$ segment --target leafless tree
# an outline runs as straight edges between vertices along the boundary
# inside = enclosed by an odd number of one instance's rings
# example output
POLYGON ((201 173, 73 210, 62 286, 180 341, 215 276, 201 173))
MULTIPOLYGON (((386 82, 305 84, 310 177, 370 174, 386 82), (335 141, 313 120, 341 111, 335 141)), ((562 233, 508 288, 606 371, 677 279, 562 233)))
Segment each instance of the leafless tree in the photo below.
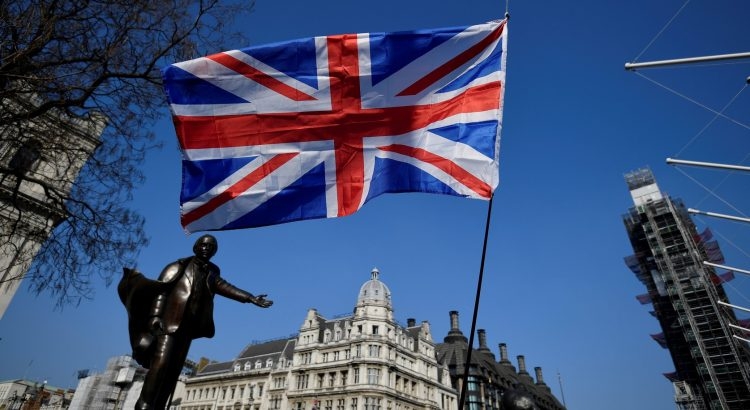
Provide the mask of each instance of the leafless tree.
POLYGON ((240 39, 236 33, 228 34, 226 24, 252 9, 253 2, 198 0, 0 0, 0 182, 0 214, 5 215, 0 231, 0 248, 16 250, 10 262, 0 266, 0 281, 18 280, 23 270, 30 285, 36 293, 49 292, 61 307, 92 296, 94 281, 102 279, 108 284, 120 273, 122 265, 131 265, 142 247, 148 244, 142 215, 127 206, 134 190, 145 178, 140 167, 148 150, 156 146, 151 128, 158 116, 164 114, 166 105, 161 86, 160 66, 220 50, 240 39), (39 201, 33 204, 34 194, 47 209, 46 225, 30 223, 40 214, 39 201), (42 160, 54 163, 61 170, 38 169, 42 160), (27 240, 41 242, 41 247, 23 248, 27 240), (77 166, 85 157, 89 159, 79 173, 77 166))

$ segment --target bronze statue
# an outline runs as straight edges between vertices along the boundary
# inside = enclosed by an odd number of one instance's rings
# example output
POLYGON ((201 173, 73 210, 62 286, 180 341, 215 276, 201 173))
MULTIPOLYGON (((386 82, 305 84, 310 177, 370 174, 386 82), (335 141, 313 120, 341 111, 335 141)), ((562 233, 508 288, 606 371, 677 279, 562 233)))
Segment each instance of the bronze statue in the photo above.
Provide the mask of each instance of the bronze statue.
POLYGON ((195 256, 177 260, 164 268, 157 281, 149 280, 133 269, 125 268, 123 277, 118 286, 118 293, 128 312, 130 340, 134 359, 148 369, 136 409, 164 409, 173 391, 187 355, 192 340, 201 337, 212 338, 215 333, 213 318, 213 295, 218 294, 245 303, 251 303, 264 308, 271 306, 273 301, 265 299, 266 295, 255 296, 230 284, 221 277, 219 268, 209 260, 218 250, 217 240, 212 235, 203 235, 195 243, 193 250, 195 256))

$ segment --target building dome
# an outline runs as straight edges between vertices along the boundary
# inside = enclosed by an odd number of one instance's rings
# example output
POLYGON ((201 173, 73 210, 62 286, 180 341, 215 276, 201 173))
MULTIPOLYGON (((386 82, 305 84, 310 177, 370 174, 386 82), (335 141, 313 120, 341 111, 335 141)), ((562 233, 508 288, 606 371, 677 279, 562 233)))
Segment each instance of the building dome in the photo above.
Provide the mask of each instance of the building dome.
POLYGON ((385 284, 379 280, 379 270, 375 267, 371 272, 371 279, 363 284, 359 293, 357 305, 368 304, 375 303, 390 306, 391 302, 391 292, 385 284))

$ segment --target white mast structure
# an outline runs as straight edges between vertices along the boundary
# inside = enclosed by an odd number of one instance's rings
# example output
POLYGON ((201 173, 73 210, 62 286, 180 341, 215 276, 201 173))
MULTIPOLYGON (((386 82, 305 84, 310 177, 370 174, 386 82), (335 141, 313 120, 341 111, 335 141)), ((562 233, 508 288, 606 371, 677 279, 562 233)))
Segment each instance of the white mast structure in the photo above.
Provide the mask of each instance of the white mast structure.
MULTIPOLYGON (((735 53, 664 60, 650 61, 652 62, 625 63, 624 68, 629 71, 635 71, 640 69, 697 63, 701 63, 750 58, 750 52, 735 53)), ((750 172, 750 167, 738 165, 674 159, 667 157, 666 164, 674 166, 692 166, 727 170, 731 171, 750 172)), ((692 409, 698 405, 693 399, 688 387, 681 382, 674 385, 676 394, 675 398, 681 408, 686 409, 692 409), (682 400, 677 399, 682 396, 682 400)), ((688 207, 688 213, 698 214, 740 222, 750 223, 750 218, 697 210, 688 207)), ((750 333, 750 329, 740 326, 729 324, 731 328, 741 333, 743 335, 733 334, 733 338, 750 343, 745 334, 750 333)), ((729 266, 716 264, 708 261, 702 261, 705 266, 718 267, 750 275, 750 271, 729 266)), ((750 312, 749 308, 718 301, 718 304, 727 308, 750 312)), ((746 78, 746 83, 750 85, 750 76, 746 78)))
MULTIPOLYGON (((629 71, 635 71, 642 68, 650 68, 686 64, 712 62, 737 59, 750 59, 750 52, 735 53, 672 59, 633 63, 629 62, 624 65, 625 69, 629 71)), ((682 160, 670 158, 666 158, 666 163, 670 165, 681 165, 701 167, 721 169, 735 171, 750 172, 750 167, 746 166, 707 162, 682 160)), ((688 212, 692 214, 698 214, 741 222, 750 223, 750 218, 723 214, 705 211, 689 208, 688 212)), ((733 267, 713 264, 709 262, 703 262, 709 266, 719 266, 731 270, 744 273, 749 273, 749 271, 733 267)), ((747 77, 746 82, 750 85, 750 77, 747 77)))

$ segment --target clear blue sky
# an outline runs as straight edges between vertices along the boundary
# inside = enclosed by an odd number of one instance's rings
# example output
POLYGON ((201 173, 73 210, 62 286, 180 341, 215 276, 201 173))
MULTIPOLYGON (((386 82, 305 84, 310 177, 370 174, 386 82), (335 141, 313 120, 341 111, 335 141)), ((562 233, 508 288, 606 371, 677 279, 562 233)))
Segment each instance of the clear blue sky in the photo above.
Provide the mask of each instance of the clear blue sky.
MULTIPOLYGON (((688 168, 680 169, 715 191, 726 203, 706 193, 698 183, 664 162, 666 157, 746 164, 750 146, 750 92, 742 93, 725 113, 740 124, 721 118, 700 132, 715 117, 711 112, 623 68, 625 62, 634 60, 683 4, 683 0, 609 2, 585 0, 575 2, 515 0, 510 3, 508 70, 501 158, 501 182, 494 203, 478 328, 485 328, 491 348, 505 341, 512 357, 523 353, 529 369, 540 365, 555 395, 560 398, 559 371, 569 409, 674 409, 672 387, 662 374, 674 370, 668 353, 648 336, 661 331, 656 321, 633 297, 645 290, 622 261, 631 250, 620 216, 632 205, 622 174, 643 166, 651 166, 662 189, 695 208, 730 214, 750 210, 747 175, 688 168)), ((252 341, 295 334, 308 308, 315 307, 325 317, 352 312, 359 288, 375 266, 392 292, 396 319, 428 320, 438 342, 448 333, 450 310, 459 310, 462 331, 469 333, 487 208, 487 202, 426 194, 401 194, 379 197, 352 216, 338 219, 306 221, 251 230, 216 233, 221 248, 215 259, 226 279, 255 293, 267 293, 276 303, 268 311, 219 299, 216 309, 217 337, 195 341, 189 357, 230 360, 252 341)), ((109 356, 129 353, 125 313, 113 287, 99 284, 94 300, 56 312, 49 298, 20 291, 0 324, 0 380, 24 377, 62 387, 75 387, 77 369, 103 370, 109 356)), ((502 17, 506 5, 500 1, 383 0, 369 3, 346 1, 258 0, 256 10, 241 25, 251 45, 315 35, 425 28, 471 24, 502 17)), ((135 193, 134 206, 145 214, 152 245, 141 253, 138 268, 152 277, 173 259, 190 255, 195 235, 187 237, 178 224, 178 207, 180 159, 170 121, 165 117, 155 129, 165 148, 150 155, 145 165, 148 181, 135 193)), ((739 0, 692 1, 638 60, 649 60, 748 51, 750 3, 739 0)), ((743 87, 750 70, 748 61, 642 71, 649 77, 711 108, 720 109, 743 87)), ((712 226, 730 265, 750 269, 748 226, 704 217, 697 226, 712 226)), ((727 289, 733 302, 750 307, 750 278, 739 276, 727 289)))

